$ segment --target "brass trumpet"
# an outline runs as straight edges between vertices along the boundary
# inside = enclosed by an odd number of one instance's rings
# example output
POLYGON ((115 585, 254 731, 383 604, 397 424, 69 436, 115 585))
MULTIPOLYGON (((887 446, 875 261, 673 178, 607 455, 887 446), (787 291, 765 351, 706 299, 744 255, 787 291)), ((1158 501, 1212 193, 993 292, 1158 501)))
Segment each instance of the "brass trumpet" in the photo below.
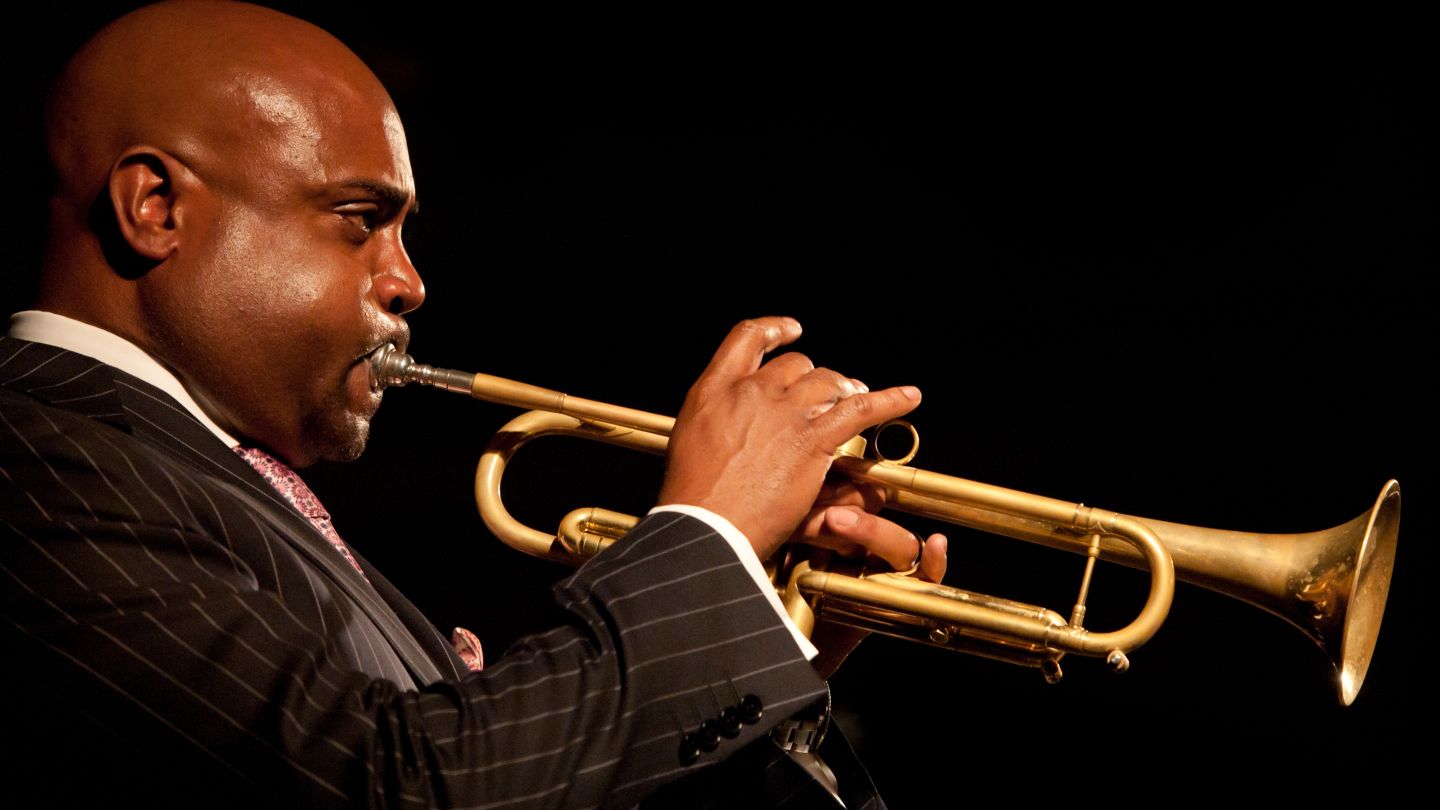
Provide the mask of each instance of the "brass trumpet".
MULTIPOLYGON (((901 459, 864 459, 865 439, 857 437, 837 450, 833 469, 844 476, 883 487, 888 507, 1088 556, 1079 596, 1068 620, 1050 609, 922 581, 904 572, 848 576, 815 566, 803 553, 784 552, 766 566, 791 618, 808 634, 819 619, 1041 669, 1051 683, 1061 678, 1060 659, 1067 653, 1103 657, 1116 672, 1129 668, 1128 653, 1148 640, 1164 621, 1172 600, 1175 576, 1250 604, 1281 617, 1312 639, 1332 659, 1342 705, 1352 704, 1361 687, 1373 653, 1388 592, 1398 536, 1400 493, 1397 481, 1386 482, 1370 511, 1327 531, 1282 535, 1216 530, 1128 516, 905 466, 914 452, 901 459), (1135 620, 1119 630, 1098 633, 1084 628, 1085 603, 1096 558, 1150 571, 1149 595, 1135 620)), ((511 421, 493 438, 476 471, 476 500, 488 528, 508 544, 531 555, 578 565, 630 531, 639 519, 600 508, 578 509, 565 516, 557 533, 540 532, 513 519, 501 502, 500 485, 506 463, 525 443, 545 435, 567 435, 664 455, 674 418, 585 399, 499 377, 424 366, 387 345, 371 356, 373 387, 419 383, 530 411, 511 421)))

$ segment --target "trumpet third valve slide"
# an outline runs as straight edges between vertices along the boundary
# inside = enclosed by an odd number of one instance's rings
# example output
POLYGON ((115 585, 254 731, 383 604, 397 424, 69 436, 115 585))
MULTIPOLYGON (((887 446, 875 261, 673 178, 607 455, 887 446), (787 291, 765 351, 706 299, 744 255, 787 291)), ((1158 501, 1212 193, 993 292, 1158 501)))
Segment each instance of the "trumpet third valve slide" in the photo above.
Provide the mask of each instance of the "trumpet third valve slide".
MULTIPOLYGON (((1330 530, 1297 534, 1262 534, 1211 529, 1134 517, 866 457, 859 436, 837 450, 834 472, 884 487, 890 508, 1088 556, 1080 597, 1067 620, 1054 610, 927 582, 898 572, 851 576, 823 569, 798 554, 766 565, 791 617, 808 634, 816 621, 829 621, 1039 669, 1052 682, 1060 678, 1059 660, 1067 653, 1101 657, 1117 672, 1129 668, 1128 654, 1158 631, 1170 608, 1176 577, 1273 613, 1302 631, 1328 655, 1335 669, 1340 701, 1349 706, 1361 688, 1374 651, 1390 583, 1399 528, 1399 483, 1387 481, 1370 510, 1330 530), (1130 624, 1116 631, 1096 632, 1082 626, 1091 571, 1096 558, 1148 570, 1151 580, 1145 604, 1130 624)), ((419 383, 530 411, 501 428, 478 464, 475 499, 487 526, 507 544, 532 555, 577 565, 625 534, 637 518, 599 508, 578 509, 567 515, 557 533, 540 532, 511 518, 499 496, 505 464, 528 441, 546 435, 573 436, 663 455, 674 418, 577 397, 503 378, 424 366, 387 344, 370 358, 374 388, 419 383)))

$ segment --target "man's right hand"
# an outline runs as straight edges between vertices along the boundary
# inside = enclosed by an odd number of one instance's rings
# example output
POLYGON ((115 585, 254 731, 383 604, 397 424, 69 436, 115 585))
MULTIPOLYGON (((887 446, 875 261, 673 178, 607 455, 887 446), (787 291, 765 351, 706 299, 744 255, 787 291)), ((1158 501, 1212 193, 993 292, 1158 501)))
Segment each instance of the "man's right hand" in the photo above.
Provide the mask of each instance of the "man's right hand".
POLYGON ((921 392, 909 386, 870 392, 864 384, 828 369, 817 368, 803 355, 791 352, 762 363, 766 354, 800 337, 800 324, 789 317, 768 317, 741 322, 732 329, 686 398, 670 440, 667 471, 659 503, 701 506, 729 520, 747 537, 762 561, 772 555, 796 530, 814 506, 837 447, 867 427, 898 417, 918 406, 921 392))

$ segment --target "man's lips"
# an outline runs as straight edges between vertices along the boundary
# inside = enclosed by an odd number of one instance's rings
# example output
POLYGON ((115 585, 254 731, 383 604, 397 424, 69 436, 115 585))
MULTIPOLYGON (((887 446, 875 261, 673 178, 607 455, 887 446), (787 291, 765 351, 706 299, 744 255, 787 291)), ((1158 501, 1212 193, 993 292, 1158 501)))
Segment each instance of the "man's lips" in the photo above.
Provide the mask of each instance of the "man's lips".
POLYGON ((355 362, 369 362, 374 358, 375 354, 387 346, 393 346, 397 352, 403 353, 408 342, 408 335, 393 335, 382 338, 371 344, 355 358, 355 362))
POLYGON ((373 413, 378 406, 384 385, 377 384, 377 358, 386 351, 402 351, 409 339, 408 328, 391 333, 378 336, 368 344, 367 348, 353 359, 347 383, 351 390, 352 400, 364 410, 373 413))
POLYGON ((352 409, 367 416, 372 415, 379 406, 383 391, 376 389, 372 384, 372 373, 368 356, 362 356, 352 366, 346 378, 346 385, 352 409))

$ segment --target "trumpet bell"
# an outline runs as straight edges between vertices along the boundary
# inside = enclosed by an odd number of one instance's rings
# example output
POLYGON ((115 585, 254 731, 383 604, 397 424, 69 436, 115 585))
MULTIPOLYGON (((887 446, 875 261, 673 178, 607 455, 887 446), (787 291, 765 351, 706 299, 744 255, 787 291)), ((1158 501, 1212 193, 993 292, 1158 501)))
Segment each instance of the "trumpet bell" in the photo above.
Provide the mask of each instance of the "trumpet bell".
POLYGON ((1340 626, 1339 663, 1337 667, 1342 703, 1348 706, 1353 702, 1368 671, 1378 636, 1391 582, 1399 530, 1400 504, 1400 489, 1397 481, 1391 480, 1384 486, 1370 515, 1358 517, 1354 524, 1364 521, 1364 532, 1358 547, 1354 569, 1346 595, 1348 605, 1340 612, 1346 619, 1334 622, 1340 626))
MULTIPOLYGON (((1371 509, 1348 522, 1325 531, 1297 534, 1259 534, 1200 528, 1146 518, 1141 519, 1158 534, 1174 558, 1179 578, 1246 602, 1282 618, 1315 642, 1330 659, 1335 669, 1341 703, 1349 706, 1358 694, 1372 660, 1391 581, 1399 531, 1400 487, 1393 479, 1383 486, 1371 509)), ((1126 564, 1137 565, 1139 561, 1125 560, 1126 564)))

